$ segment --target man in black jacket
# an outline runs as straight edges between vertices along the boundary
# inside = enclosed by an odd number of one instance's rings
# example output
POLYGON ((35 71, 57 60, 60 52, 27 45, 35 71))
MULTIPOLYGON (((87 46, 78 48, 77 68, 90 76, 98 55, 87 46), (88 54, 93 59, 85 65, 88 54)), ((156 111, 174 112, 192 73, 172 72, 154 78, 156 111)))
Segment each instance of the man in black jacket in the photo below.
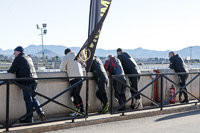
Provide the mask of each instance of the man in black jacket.
MULTIPOLYGON (((37 78, 37 75, 34 67, 33 62, 31 58, 25 54, 23 52, 24 49, 20 46, 19 46, 15 48, 14 51, 15 58, 10 68, 7 72, 16 74, 16 77, 19 78, 37 78)), ((30 114, 23 120, 20 120, 20 122, 25 123, 32 123, 33 121, 33 113, 30 113, 34 108, 38 108, 40 106, 38 101, 36 98, 36 94, 33 93, 25 89, 22 89, 23 93, 23 95, 26 107, 27 115, 29 112, 30 114)), ((27 80, 25 81, 16 81, 20 84, 26 87, 27 88, 31 89, 34 91, 36 91, 37 87, 37 81, 33 80, 27 80)), ((41 121, 45 121, 46 119, 44 113, 41 108, 40 108, 36 110, 41 119, 41 121)))
MULTIPOLYGON (((125 74, 139 74, 141 73, 138 67, 136 62, 135 61, 127 52, 123 52, 121 48, 118 48, 117 51, 117 58, 121 61, 125 74)), ((140 77, 138 76, 130 76, 128 77, 130 82, 129 82, 131 86, 134 89, 130 89, 131 94, 133 95, 137 93, 138 91, 138 84, 140 77)), ((132 99, 131 107, 134 109, 142 109, 143 107, 142 103, 142 99, 141 99, 139 94, 135 96, 136 102, 135 100, 134 104, 132 99)))
MULTIPOLYGON (((187 74, 178 74, 179 82, 179 84, 181 87, 185 86, 187 78, 188 78, 188 71, 186 67, 186 65, 183 60, 180 56, 179 54, 174 55, 176 54, 172 51, 170 53, 169 51, 170 65, 170 69, 174 69, 174 71, 178 73, 182 72, 187 74)), ((186 87, 183 92, 182 90, 179 94, 179 101, 182 103, 187 103, 189 102, 188 98, 188 94, 185 92, 186 90, 187 91, 186 87), (186 99, 182 100, 182 93, 184 94, 184 98, 186 99)))
POLYGON ((108 100, 106 92, 106 86, 108 81, 108 77, 102 62, 97 56, 94 56, 93 58, 93 62, 91 67, 91 71, 98 87, 98 89, 96 93, 97 98, 101 101, 102 105, 102 110, 98 113, 104 114, 108 113, 108 106, 109 108, 108 100))

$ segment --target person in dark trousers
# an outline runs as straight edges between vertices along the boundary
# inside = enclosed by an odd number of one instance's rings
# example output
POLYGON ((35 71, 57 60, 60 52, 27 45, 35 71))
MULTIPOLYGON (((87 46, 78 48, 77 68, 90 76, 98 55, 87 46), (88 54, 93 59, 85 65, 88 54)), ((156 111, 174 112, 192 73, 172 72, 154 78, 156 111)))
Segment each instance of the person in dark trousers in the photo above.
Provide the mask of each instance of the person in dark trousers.
MULTIPOLYGON (((37 76, 33 63, 32 59, 24 53, 23 54, 24 49, 20 46, 19 46, 15 48, 14 51, 15 58, 10 68, 7 72, 16 74, 16 78, 37 78, 37 76)), ((46 120, 46 117, 44 113, 40 107, 39 109, 40 104, 36 98, 36 94, 24 89, 22 89, 24 99, 26 107, 26 111, 28 115, 29 112, 30 113, 27 117, 26 115, 26 118, 22 120, 19 121, 22 123, 32 123, 33 121, 33 113, 31 113, 35 108, 39 108, 37 110, 36 111, 39 116, 42 122, 46 120)), ((35 80, 31 80, 29 81, 16 81, 20 84, 26 87, 27 88, 31 89, 34 91, 36 91, 37 87, 37 81, 35 80)))
MULTIPOLYGON (((126 75, 127 74, 139 74, 141 73, 136 62, 135 61, 127 52, 122 51, 121 47, 120 49, 119 47, 117 50, 117 57, 121 62, 123 69, 126 75)), ((133 76, 131 77, 132 76, 128 77, 130 82, 129 82, 131 86, 133 89, 130 89, 131 94, 133 95, 137 93, 138 91, 138 83, 140 79, 140 77, 133 76), (136 90, 133 90, 134 88, 136 90)), ((142 109, 143 107, 142 102, 142 98, 141 100, 140 94, 139 94, 135 96, 135 101, 134 103, 132 99, 131 108, 136 109, 142 109)))
MULTIPOLYGON (((74 60, 76 56, 76 54, 75 53, 70 50, 72 49, 67 48, 64 52, 65 56, 63 58, 61 62, 60 69, 61 71, 66 72, 68 77, 78 77, 76 78, 71 78, 69 79, 70 85, 73 85, 83 79, 79 77, 82 76, 83 76, 83 71, 81 66, 78 62, 74 60)), ((73 88, 71 92, 71 96, 73 97, 74 101, 73 101, 75 106, 75 110, 79 112, 84 113, 84 108, 82 99, 80 95, 81 90, 82 86, 82 83, 80 83, 80 84, 73 88)), ((70 116, 78 116, 79 114, 75 112, 73 113, 71 113, 70 116)))
POLYGON ((109 107, 108 100, 106 92, 106 86, 108 81, 108 77, 103 64, 101 60, 96 56, 93 57, 93 62, 91 68, 91 70, 90 70, 93 74, 94 80, 95 80, 98 87, 98 89, 96 93, 97 98, 101 101, 102 105, 102 110, 98 113, 102 114, 104 114, 108 113, 109 109, 108 111, 109 107))
MULTIPOLYGON (((115 91, 114 94, 117 99, 119 103, 119 105, 123 104, 126 100, 125 92, 126 88, 126 85, 125 87, 126 81, 126 77, 125 79, 123 68, 122 68, 120 60, 112 55, 108 55, 108 60, 106 62, 104 66, 106 71, 108 71, 110 75, 123 75, 115 77, 122 81, 120 83, 119 81, 116 80, 113 80, 113 86, 115 91), (121 83, 122 82, 124 83, 124 84, 121 83)), ((119 111, 122 111, 126 109, 124 105, 119 111)))
MULTIPOLYGON (((176 54, 172 51, 170 52, 169 53, 169 57, 170 63, 169 67, 170 69, 174 69, 174 71, 178 73, 182 72, 187 74, 178 74, 179 81, 179 85, 182 87, 185 86, 187 78, 188 78, 188 71, 186 67, 186 65, 180 55, 178 54, 174 55, 176 54)), ((187 103, 189 102, 188 98, 188 94, 185 92, 186 90, 187 91, 186 87, 183 92, 182 90, 179 94, 179 101, 182 103, 187 103), (182 100, 182 93, 184 96, 184 100, 182 100)))

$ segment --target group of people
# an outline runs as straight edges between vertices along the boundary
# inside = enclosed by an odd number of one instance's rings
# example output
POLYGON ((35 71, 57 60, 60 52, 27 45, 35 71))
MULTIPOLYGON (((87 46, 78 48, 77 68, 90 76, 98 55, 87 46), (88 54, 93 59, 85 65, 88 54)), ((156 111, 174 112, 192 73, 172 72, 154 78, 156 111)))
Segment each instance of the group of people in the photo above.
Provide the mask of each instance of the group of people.
MULTIPOLYGON (((118 55, 119 56, 115 57, 113 55, 109 55, 107 60, 105 64, 103 64, 101 60, 96 56, 93 57, 93 62, 91 66, 90 72, 94 73, 93 74, 94 79, 98 87, 96 94, 97 97, 100 101, 102 106, 102 110, 98 113, 104 114, 108 112, 109 106, 108 100, 106 92, 106 88, 108 81, 108 77, 107 72, 111 75, 120 75, 116 77, 120 80, 120 82, 116 80, 113 81, 114 90, 115 90, 114 94, 116 98, 119 103, 119 105, 121 105, 126 102, 125 89, 126 91, 126 79, 125 74, 140 74, 140 71, 135 61, 128 53, 124 52, 120 48, 116 50, 118 55)), ((78 77, 83 76, 82 69, 81 65, 76 61, 74 60, 76 56, 74 52, 71 51, 71 49, 67 48, 64 53, 65 55, 62 60, 61 62, 60 69, 61 71, 66 72, 68 77, 78 77)), ((139 109, 143 108, 141 98, 140 100, 140 96, 138 93, 138 85, 139 77, 129 77, 129 79, 131 87, 130 91, 132 95, 136 94, 135 99, 136 99, 133 103, 131 107, 134 109, 139 109)), ((80 91, 83 84, 79 84, 79 86, 77 86, 72 89, 71 96, 73 97, 74 101, 75 109, 80 112, 84 114, 84 108, 82 100, 80 95, 80 91)), ((77 79, 69 79, 70 84, 72 85, 76 83, 82 79, 78 78, 75 78, 77 79)), ((75 112, 75 113, 70 114, 71 116, 75 116, 79 114, 75 112)), ((125 106, 122 107, 121 110, 125 110, 125 106)))
MULTIPOLYGON (((97 98, 101 101, 102 109, 99 113, 104 114, 108 113, 109 109, 109 105, 107 96, 106 91, 106 87, 108 82, 108 78, 107 71, 111 75, 116 75, 113 81, 114 95, 120 105, 124 104, 124 106, 118 110, 121 111, 126 110, 125 105, 126 99, 126 95, 125 95, 127 79, 128 79, 130 86, 130 92, 134 100, 132 100, 131 107, 133 109, 143 109, 142 100, 140 94, 138 91, 138 83, 140 79, 139 74, 141 73, 135 60, 126 52, 125 52, 120 48, 116 50, 117 54, 117 58, 112 55, 108 55, 107 60, 104 65, 102 62, 97 56, 93 56, 93 62, 90 70, 93 74, 94 79, 98 87, 96 94, 97 98)), ((37 78, 37 76, 33 63, 32 59, 24 53, 24 49, 20 46, 19 46, 14 49, 15 58, 10 68, 7 72, 10 73, 15 73, 17 78, 37 78)), ((68 48, 64 52, 64 56, 61 62, 60 66, 60 70, 67 73, 67 77, 79 77, 77 78, 70 78, 69 81, 70 85, 73 85, 82 80, 81 76, 83 76, 83 72, 82 67, 78 62, 74 60, 76 56, 76 54, 68 48)), ((42 108, 39 108, 40 105, 37 99, 35 94, 30 91, 26 89, 22 89, 24 99, 26 107, 27 115, 24 120, 20 120, 20 122, 25 123, 33 123, 33 109, 35 109, 41 120, 41 121, 45 121, 46 119, 45 113, 43 112, 42 108)), ((183 60, 179 55, 173 52, 169 52, 170 64, 170 69, 174 69, 176 73, 177 72, 183 72, 187 73, 188 71, 185 64, 183 60)), ((72 89, 71 93, 71 97, 73 97, 73 102, 75 106, 75 110, 83 114, 84 114, 84 108, 82 99, 80 93, 82 86, 82 82, 72 89)), ((37 87, 37 80, 28 80, 26 81, 16 81, 21 85, 32 90, 32 91, 36 91, 37 87)), ((185 103, 189 102, 186 88, 183 89, 185 90, 180 92, 179 99, 181 103, 185 103), (182 100, 182 92, 184 95, 184 100, 182 100)), ((184 86, 186 82, 188 75, 186 74, 178 74, 180 81, 180 86, 184 86)), ((80 115, 75 112, 70 114, 70 116, 75 116, 80 115)))

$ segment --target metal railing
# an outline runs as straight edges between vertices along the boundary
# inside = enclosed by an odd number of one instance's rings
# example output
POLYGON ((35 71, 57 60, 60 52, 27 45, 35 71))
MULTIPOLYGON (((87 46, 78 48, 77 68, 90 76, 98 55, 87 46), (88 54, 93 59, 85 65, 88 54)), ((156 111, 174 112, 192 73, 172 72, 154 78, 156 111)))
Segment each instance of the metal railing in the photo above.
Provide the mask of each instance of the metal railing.
POLYGON ((73 123, 75 119, 83 118, 87 118, 88 116, 88 93, 89 89, 88 84, 89 83, 88 80, 92 78, 81 76, 83 77, 64 77, 46 78, 34 78, 30 79, 24 78, 6 79, 0 79, 1 82, 0 85, 6 85, 6 122, 4 123, 0 123, 0 129, 1 129, 5 128, 7 132, 8 130, 9 132, 9 128, 14 127, 26 125, 39 124, 44 122, 37 122, 26 124, 22 124, 16 123, 20 120, 21 120, 30 114, 34 112, 38 109, 46 105, 51 102, 52 102, 61 106, 73 112, 75 112, 79 114, 79 116, 71 117, 69 117, 62 119, 47 121, 46 122, 50 122, 64 120, 72 120, 73 123), (32 112, 23 115, 12 121, 10 121, 10 113, 9 115, 10 109, 9 105, 10 101, 10 84, 13 84, 19 86, 21 90, 22 89, 26 90, 38 96, 45 98, 47 101, 41 104, 40 105, 40 106, 32 110, 32 112), (37 80, 41 81, 42 80, 64 80, 68 81, 71 78, 79 78, 83 79, 67 88, 63 90, 63 91, 52 97, 49 97, 37 92, 18 83, 17 81, 24 81, 37 80), (86 82, 86 112, 83 114, 74 109, 55 100, 57 98, 66 93, 78 85, 84 82, 85 80, 86 82))
MULTIPOLYGON (((184 91, 198 101, 194 102, 189 102, 188 104, 196 103, 194 104, 196 105, 199 101, 200 103, 200 98, 198 98, 188 91, 189 90, 184 89, 196 79, 200 76, 200 73, 198 72, 193 72, 191 73, 165 73, 147 74, 140 74, 118 75, 114 75, 110 76, 111 88, 110 98, 111 104, 110 102, 111 108, 110 106, 111 110, 110 112, 111 114, 122 113, 123 116, 125 112, 127 112, 141 110, 145 110, 155 108, 160 108, 161 111, 164 108, 162 107, 167 107, 174 106, 183 105, 182 103, 178 104, 168 104, 170 100, 178 95, 179 93, 184 91), (113 80, 115 80, 119 82, 128 88, 129 88, 135 92, 131 97, 127 98, 127 100, 122 104, 117 107, 113 107, 113 102, 114 98, 113 94, 114 90, 113 84, 113 80), (152 76, 156 76, 154 79, 145 86, 143 88, 139 89, 139 91, 135 89, 123 82, 118 78, 116 78, 121 76, 132 77, 152 76), (117 111, 120 109, 124 106, 131 100, 135 98, 138 94, 139 94, 150 101, 155 106, 149 106, 142 109, 131 110, 117 111), (153 83, 159 80, 160 80, 160 102, 158 102, 147 96, 142 93, 145 89, 146 90, 150 85, 155 84, 153 83), (176 87, 180 88, 179 90, 175 92, 175 94, 171 96, 167 99, 163 101, 163 80, 165 79, 176 86, 176 87), (197 74, 183 86, 182 87, 177 83, 172 80, 165 75, 184 75, 186 74, 197 74)), ((200 92, 200 87, 199 90, 200 92)))
MULTIPOLYGON (((30 113, 34 112, 39 108, 45 106, 51 102, 52 102, 61 106, 73 112, 77 112, 80 116, 76 117, 68 117, 61 119, 47 120, 46 122, 50 122, 64 120, 72 120, 73 123, 75 119, 83 118, 87 118, 93 114, 88 114, 88 108, 89 86, 89 80, 93 79, 87 75, 86 76, 80 77, 62 77, 46 78, 42 78, 28 79, 24 78, 6 79, 0 79, 0 81, 3 81, 0 85, 6 85, 6 119, 5 123, 0 123, 0 129, 4 129, 9 132, 9 128, 14 127, 27 125, 31 125, 30 124, 21 124, 17 123, 17 121, 22 119, 29 115, 30 114, 25 114, 21 116, 14 120, 10 121, 10 113, 9 115, 10 110, 9 106, 10 100, 10 84, 14 84, 18 86, 22 89, 24 89, 46 99, 47 101, 43 103, 37 108, 36 108, 31 112, 30 113), (54 80, 62 80, 67 81, 71 78, 82 78, 82 80, 73 85, 68 88, 64 89, 63 91, 52 97, 49 97, 37 92, 30 89, 16 82, 18 81, 39 80, 37 81, 54 80), (85 114, 83 114, 68 106, 55 100, 57 98, 66 93, 78 85, 84 82, 86 82, 86 101, 85 114)), ((138 91, 126 84, 119 80, 117 75, 113 75, 109 77, 110 79, 110 88, 111 86, 110 95, 110 114, 122 113, 124 116, 124 113, 132 111, 139 111, 137 110, 132 110, 118 111, 118 110, 131 100, 137 96, 138 94, 152 102, 153 106, 144 107, 144 108, 140 110, 146 110, 154 108, 160 108, 161 111, 164 107, 183 105, 184 104, 168 104, 169 101, 179 93, 183 91, 190 95, 198 101, 196 102, 190 102, 190 104, 193 103, 198 104, 196 103, 200 102, 200 98, 195 97, 194 95, 184 89, 195 80, 200 76, 200 72, 197 72, 193 73, 187 73, 188 74, 197 74, 192 79, 187 82, 185 86, 181 87, 180 85, 176 83, 166 76, 167 75, 177 75, 177 73, 167 73, 147 74, 139 74, 125 75, 123 76, 130 77, 134 77, 151 76, 156 75, 156 77, 142 88, 138 91), (124 103, 117 107, 114 107, 113 104, 114 97, 113 96, 114 89, 113 86, 113 80, 117 80, 115 81, 120 82, 123 84, 127 87, 135 91, 135 94, 128 98, 127 99, 124 103), (160 80, 160 102, 158 102, 147 96, 143 94, 144 89, 145 90, 157 80, 160 80), (163 79, 165 79, 180 88, 175 94, 166 100, 163 101, 163 79)), ((32 126, 32 124, 36 124, 45 123, 43 122, 33 122, 35 123, 31 123, 32 126)), ((178 73, 180 75, 185 73, 178 73)))

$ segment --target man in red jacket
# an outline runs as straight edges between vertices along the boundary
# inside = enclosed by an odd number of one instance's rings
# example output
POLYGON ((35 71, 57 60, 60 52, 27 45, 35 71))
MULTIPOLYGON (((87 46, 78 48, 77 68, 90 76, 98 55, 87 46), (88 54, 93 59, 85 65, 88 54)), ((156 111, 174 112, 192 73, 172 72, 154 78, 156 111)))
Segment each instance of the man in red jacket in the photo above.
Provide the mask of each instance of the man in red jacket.
MULTIPOLYGON (((123 75, 121 76, 116 76, 116 78, 117 78, 123 82, 124 84, 123 85, 122 83, 116 80, 113 80, 113 84, 115 92, 114 94, 117 99, 119 103, 119 105, 123 104, 126 100, 125 92, 126 88, 125 83, 126 85, 126 77, 125 79, 123 68, 122 68, 120 60, 115 57, 112 56, 114 55, 109 55, 107 60, 104 66, 106 71, 108 71, 110 75, 123 75)), ((120 110, 121 111, 125 110, 126 109, 124 105, 120 110)))

